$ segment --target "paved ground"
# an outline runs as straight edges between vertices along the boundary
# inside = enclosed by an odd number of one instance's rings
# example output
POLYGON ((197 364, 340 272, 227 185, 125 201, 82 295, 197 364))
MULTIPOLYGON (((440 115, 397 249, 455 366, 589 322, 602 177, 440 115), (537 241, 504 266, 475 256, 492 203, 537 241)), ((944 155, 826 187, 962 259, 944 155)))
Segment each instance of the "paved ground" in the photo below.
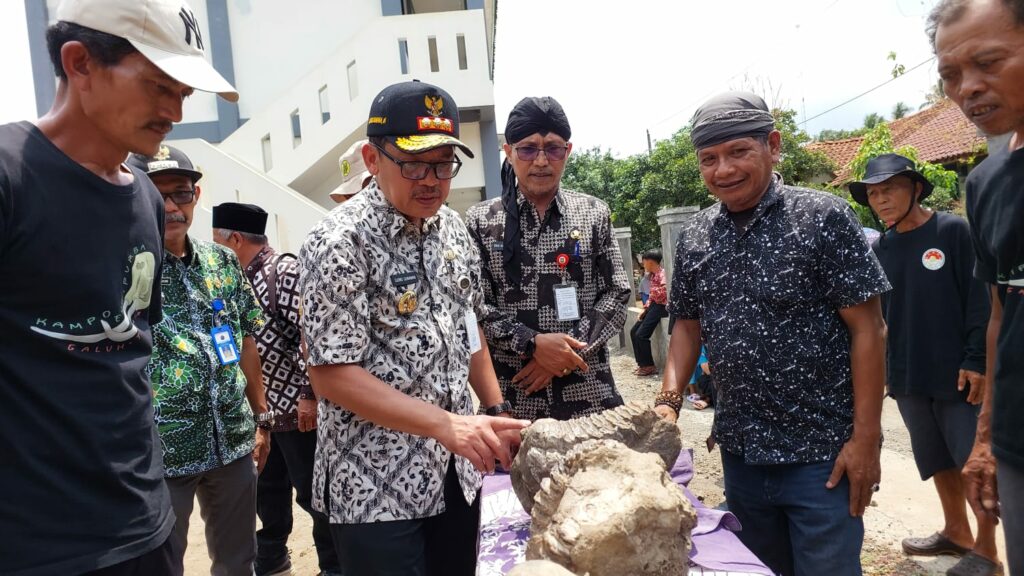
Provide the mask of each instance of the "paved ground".
MULTIPOLYGON (((876 576, 941 576, 954 562, 948 559, 908 558, 900 550, 900 540, 911 535, 925 536, 940 528, 942 517, 939 501, 932 485, 921 481, 912 460, 909 439, 894 402, 886 399, 883 415, 883 429, 886 441, 882 454, 882 490, 878 492, 865 516, 866 538, 862 559, 866 574, 876 576)), ((717 449, 709 454, 705 447, 705 440, 709 434, 713 415, 712 410, 696 411, 687 408, 679 421, 685 446, 693 447, 696 473, 690 489, 709 506, 716 506, 724 500, 721 465, 717 449)), ((631 374, 635 364, 631 358, 623 353, 615 353, 612 364, 617 383, 624 399, 651 402, 661 386, 658 377, 638 378, 631 374)), ((289 544, 293 562, 293 575, 312 576, 317 573, 317 560, 311 537, 311 521, 303 511, 296 506, 294 530, 289 544)), ((192 519, 186 560, 186 575, 200 575, 209 573, 209 561, 205 548, 202 523, 196 505, 192 519)), ((999 528, 999 548, 1005 562, 1005 542, 999 528)))

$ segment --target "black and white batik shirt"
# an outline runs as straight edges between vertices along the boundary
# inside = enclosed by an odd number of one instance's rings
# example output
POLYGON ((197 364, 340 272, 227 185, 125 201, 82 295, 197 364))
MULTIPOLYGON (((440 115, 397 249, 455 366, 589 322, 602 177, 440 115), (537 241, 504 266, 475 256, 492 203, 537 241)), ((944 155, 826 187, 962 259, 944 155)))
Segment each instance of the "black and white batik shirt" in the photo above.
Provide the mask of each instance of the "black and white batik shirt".
MULTIPOLYGON (((477 311, 482 300, 479 284, 479 257, 458 214, 444 206, 437 215, 415 226, 388 203, 374 182, 356 197, 336 208, 310 232, 300 254, 304 332, 309 350, 308 365, 358 364, 398 391, 458 414, 474 413, 468 383, 470 352, 465 319, 467 311, 477 311), (399 313, 399 300, 408 292, 415 294, 415 307, 407 314, 399 313)), ((365 523, 422 518, 438 515, 446 509, 442 490, 450 453, 435 439, 412 435, 376 425, 325 399, 320 402, 317 451, 313 479, 314 508, 328 515, 331 523, 365 523), (324 499, 325 485, 329 486, 329 503, 324 499)), ((472 503, 481 485, 481 477, 466 458, 454 457, 465 500, 472 503)))
POLYGON ((705 209, 683 224, 676 248, 669 312, 680 319, 699 319, 717 391, 714 436, 723 449, 743 457, 751 465, 819 462, 834 459, 852 433, 853 401, 849 333, 838 312, 891 289, 882 268, 868 246, 854 212, 839 196, 785 185, 777 177, 762 198, 744 232, 740 234, 721 203, 705 209))
POLYGON ((615 386, 610 366, 607 341, 622 330, 631 292, 612 227, 609 208, 604 202, 592 196, 560 189, 543 218, 521 192, 517 195, 520 217, 520 255, 521 281, 517 284, 507 279, 503 265, 506 213, 499 197, 471 207, 467 214, 467 224, 481 256, 484 299, 483 313, 481 319, 504 398, 512 404, 514 417, 529 419, 548 417, 566 419, 598 412, 621 405, 623 401, 615 386), (537 333, 565 333, 588 344, 580 353, 589 366, 588 372, 575 371, 566 376, 554 378, 551 385, 528 397, 512 383, 512 378, 528 363, 527 344, 537 333), (564 282, 576 287, 580 316, 577 321, 559 321, 553 289, 564 282), (564 269, 558 264, 559 256, 567 257, 568 262, 564 269))

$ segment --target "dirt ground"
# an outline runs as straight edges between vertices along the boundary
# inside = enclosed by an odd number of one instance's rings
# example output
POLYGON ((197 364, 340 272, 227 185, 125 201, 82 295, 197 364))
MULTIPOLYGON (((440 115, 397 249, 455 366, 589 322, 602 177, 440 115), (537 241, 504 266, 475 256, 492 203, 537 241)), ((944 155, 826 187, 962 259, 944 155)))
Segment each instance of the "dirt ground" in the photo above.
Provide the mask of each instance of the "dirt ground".
MULTIPOLYGON (((887 399, 884 406, 882 423, 885 440, 882 456, 882 488, 875 497, 865 516, 865 540, 862 559, 865 574, 872 576, 942 576, 955 561, 947 558, 906 557, 900 549, 900 540, 911 535, 925 536, 941 528, 942 516, 940 504, 931 483, 922 482, 913 463, 908 435, 893 400, 887 399)), ((679 419, 684 446, 693 447, 695 475, 689 487, 709 507, 717 506, 724 500, 723 475, 718 449, 708 454, 704 442, 710 433, 713 410, 696 411, 687 406, 679 419)), ((651 402, 660 387, 660 377, 633 377, 634 360, 622 350, 613 354, 612 366, 618 388, 624 399, 651 402)), ((311 537, 311 520, 305 512, 295 506, 293 531, 289 543, 293 566, 293 574, 297 576, 314 576, 318 571, 316 552, 311 537)), ((186 574, 198 576, 209 573, 210 562, 206 551, 202 525, 197 504, 191 520, 189 535, 189 545, 185 559, 186 574)), ((1005 544, 1000 527, 998 535, 1001 558, 1005 563, 1005 544)))

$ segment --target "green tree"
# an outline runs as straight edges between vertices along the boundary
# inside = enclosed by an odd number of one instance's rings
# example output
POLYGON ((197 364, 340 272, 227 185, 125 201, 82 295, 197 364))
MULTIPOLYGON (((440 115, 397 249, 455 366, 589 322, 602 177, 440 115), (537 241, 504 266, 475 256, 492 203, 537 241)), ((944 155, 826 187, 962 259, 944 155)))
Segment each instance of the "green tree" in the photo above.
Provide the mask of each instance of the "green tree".
POLYGON ((926 108, 939 103, 947 98, 945 94, 943 84, 940 77, 925 95, 925 102, 919 106, 919 110, 926 108))
POLYGON ((909 113, 910 109, 908 105, 903 102, 897 102, 894 106, 892 113, 892 119, 895 120, 903 118, 909 113))
POLYGON ((886 123, 884 117, 876 113, 871 113, 864 117, 863 127, 869 130, 874 128, 880 124, 886 123))

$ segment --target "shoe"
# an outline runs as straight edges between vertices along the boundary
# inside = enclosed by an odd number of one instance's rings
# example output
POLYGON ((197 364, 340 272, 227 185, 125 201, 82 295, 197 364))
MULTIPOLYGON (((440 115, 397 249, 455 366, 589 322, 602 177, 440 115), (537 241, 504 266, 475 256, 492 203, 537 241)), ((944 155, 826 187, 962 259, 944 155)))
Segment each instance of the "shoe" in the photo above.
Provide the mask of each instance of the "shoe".
POLYGON ((641 377, 657 375, 658 374, 658 370, 656 366, 648 366, 639 368, 635 373, 636 375, 641 377))
POLYGON ((255 564, 255 572, 256 576, 291 576, 291 566, 290 556, 286 555, 285 557, 276 561, 262 561, 258 559, 255 564))
POLYGON ((958 545, 950 540, 943 534, 937 532, 932 535, 924 538, 907 538, 902 541, 902 547, 904 552, 909 555, 926 556, 936 556, 943 555, 962 556, 970 552, 970 549, 958 545))
POLYGON ((957 564, 947 570, 947 576, 1003 576, 1004 572, 1002 565, 994 562, 970 550, 961 558, 957 564))

